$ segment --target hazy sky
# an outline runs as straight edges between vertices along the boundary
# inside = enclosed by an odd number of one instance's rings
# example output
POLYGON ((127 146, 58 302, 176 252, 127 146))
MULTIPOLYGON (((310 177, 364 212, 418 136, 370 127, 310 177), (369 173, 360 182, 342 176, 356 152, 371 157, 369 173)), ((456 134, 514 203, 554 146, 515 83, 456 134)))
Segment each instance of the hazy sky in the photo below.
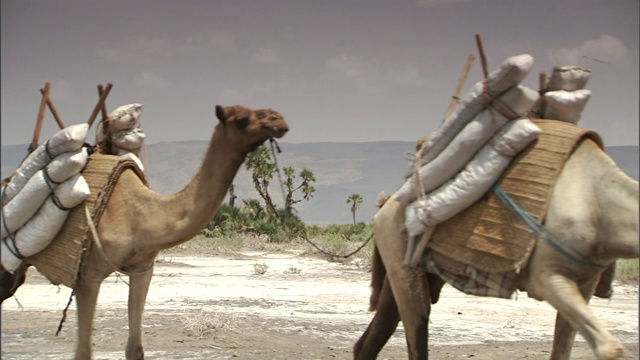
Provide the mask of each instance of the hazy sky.
MULTIPOLYGON (((593 92, 580 123, 601 133, 606 145, 638 145, 639 125, 639 2, 635 0, 501 0, 126 0, 1 0, 1 105, 2 141, 4 145, 27 143, 31 140, 40 101, 40 88, 51 81, 51 97, 66 125, 86 122, 97 100, 97 84, 114 84, 106 103, 109 111, 120 105, 136 102, 145 104, 142 120, 148 145, 162 141, 209 140, 214 125, 214 106, 241 104, 255 108, 271 107, 283 113, 292 130, 282 141, 298 143, 322 141, 339 142, 393 140, 414 141, 438 128, 470 52, 478 54, 474 34, 481 33, 491 72, 507 57, 529 52, 536 62, 524 84, 537 90, 538 74, 543 71, 550 73, 554 65, 585 65, 594 71, 587 86, 593 92)), ((483 76, 478 58, 466 83, 464 93, 483 76)), ((49 137, 57 127, 48 111, 42 137, 49 137)))

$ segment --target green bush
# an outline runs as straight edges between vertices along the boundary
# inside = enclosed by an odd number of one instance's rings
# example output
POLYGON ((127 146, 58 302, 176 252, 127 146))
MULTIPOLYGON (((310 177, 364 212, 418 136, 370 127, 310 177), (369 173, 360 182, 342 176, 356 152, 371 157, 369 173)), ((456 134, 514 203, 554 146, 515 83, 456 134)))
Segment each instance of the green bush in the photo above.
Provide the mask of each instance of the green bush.
MULTIPOLYGON (((253 233, 257 235, 265 235, 269 242, 281 243, 288 242, 302 235, 306 227, 303 221, 297 216, 293 214, 285 214, 281 210, 279 216, 268 215, 264 212, 251 211, 248 207, 241 209, 237 207, 232 207, 227 204, 223 204, 218 212, 200 233, 203 236, 212 238, 228 236, 234 233, 253 233)), ((251 199, 244 204, 253 204, 251 199)))
POLYGON ((616 268, 616 272, 615 279, 623 283, 628 284, 639 284, 639 270, 640 272, 639 265, 640 260, 636 259, 622 259, 617 261, 616 268))

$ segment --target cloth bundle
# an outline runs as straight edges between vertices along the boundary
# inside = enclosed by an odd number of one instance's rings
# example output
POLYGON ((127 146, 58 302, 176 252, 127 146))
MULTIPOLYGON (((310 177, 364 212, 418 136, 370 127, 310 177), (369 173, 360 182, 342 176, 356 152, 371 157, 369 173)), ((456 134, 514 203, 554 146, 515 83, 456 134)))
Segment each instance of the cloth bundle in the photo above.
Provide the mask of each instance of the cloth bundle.
POLYGON ((474 155, 461 172, 422 198, 408 205, 406 209, 406 217, 405 224, 409 234, 415 236, 419 235, 425 232, 427 226, 435 226, 440 223, 447 220, 476 202, 486 193, 502 174, 514 157, 539 136, 541 129, 528 118, 521 118, 506 123, 498 133, 474 155))
POLYGON ((121 106, 117 108, 109 114, 109 119, 107 129, 102 122, 99 125, 96 134, 96 144, 102 144, 103 153, 122 156, 126 159, 130 159, 136 162, 140 169, 144 169, 143 165, 139 157, 145 138, 145 134, 143 130, 140 126, 140 117, 142 113, 143 104, 135 103, 121 106))
POLYGON ((485 80, 477 82, 472 88, 460 101, 454 113, 447 119, 445 123, 432 134, 423 146, 423 154, 421 166, 436 158, 445 147, 451 142, 458 132, 481 111, 497 97, 508 89, 518 84, 527 76, 534 64, 534 60, 532 56, 528 54, 523 54, 510 57, 503 61, 499 68, 489 74, 485 80))
POLYGON ((394 199, 406 205, 405 212, 405 225, 409 234, 416 236, 452 217, 475 202, 485 194, 511 162, 512 158, 538 137, 540 130, 532 121, 523 116, 531 111, 540 98, 539 92, 519 84, 533 67, 533 57, 525 54, 508 58, 484 80, 476 83, 461 100, 455 112, 424 142, 418 170, 414 163, 405 176, 406 181, 395 194, 394 199))
POLYGON ((33 255, 46 247, 56 235, 66 220, 69 210, 84 201, 89 196, 89 188, 81 173, 88 159, 88 149, 83 146, 89 127, 87 123, 67 127, 54 134, 48 141, 38 147, 22 162, 9 182, 2 188, 1 247, 2 267, 12 273, 18 267, 23 258, 33 255))
POLYGON ((591 90, 584 89, 591 73, 591 70, 578 66, 556 66, 553 70, 552 74, 549 80, 548 89, 543 95, 544 101, 544 109, 542 113, 543 118, 564 121, 576 124, 580 120, 582 112, 591 96, 591 90))
POLYGON ((431 161, 420 168, 419 174, 420 180, 413 176, 409 177, 396 193, 396 199, 404 203, 408 203, 416 198, 419 190, 427 193, 438 187, 459 172, 474 155, 503 125, 529 111, 538 99, 539 95, 536 91, 521 85, 516 85, 505 92, 486 109, 481 111, 459 131, 446 147, 431 161), (419 187, 418 181, 422 182, 422 187, 419 187))

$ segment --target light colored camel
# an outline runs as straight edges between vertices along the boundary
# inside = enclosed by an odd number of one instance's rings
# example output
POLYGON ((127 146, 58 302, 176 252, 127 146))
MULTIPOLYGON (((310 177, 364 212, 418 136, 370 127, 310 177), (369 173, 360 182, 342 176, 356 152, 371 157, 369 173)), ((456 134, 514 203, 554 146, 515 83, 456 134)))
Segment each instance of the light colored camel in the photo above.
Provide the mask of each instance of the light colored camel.
MULTIPOLYGON (((289 129, 281 114, 272 110, 252 110, 242 106, 224 107, 216 106, 216 115, 219 120, 214 132, 203 162, 195 176, 185 188, 175 194, 167 195, 155 193, 146 186, 132 170, 125 171, 118 180, 97 229, 104 253, 112 263, 122 270, 134 274, 130 276, 128 304, 129 338, 126 347, 126 359, 144 359, 141 335, 142 317, 156 257, 161 250, 171 248, 189 240, 201 230, 218 210, 238 170, 244 161, 247 154, 268 139, 282 137, 289 129)), ((114 271, 107 263, 100 252, 92 246, 85 260, 75 291, 78 314, 78 340, 74 359, 91 359, 91 333, 98 294, 102 281, 114 271)))
MULTIPOLYGON (((620 258, 638 258, 640 254, 638 209, 639 193, 638 182, 625 175, 609 157, 592 140, 584 140, 567 161, 556 183, 549 206, 545 224, 553 232, 568 241, 590 260, 599 264, 608 264, 620 258)), ((375 249, 373 260, 371 310, 376 310, 373 320, 354 348, 354 359, 374 359, 395 330, 399 321, 403 321, 410 359, 428 359, 428 324, 431 305, 437 301, 443 282, 435 275, 416 272, 403 266, 407 237, 403 230, 405 207, 392 196, 374 217, 375 249)), ((530 297, 548 301, 557 311, 554 339, 551 360, 569 360, 576 331, 580 332, 592 348, 597 359, 617 359, 623 355, 623 346, 606 329, 588 308, 588 302, 604 269, 584 266, 572 261, 545 243, 538 242, 526 267, 519 278, 519 288, 527 291, 530 297)))

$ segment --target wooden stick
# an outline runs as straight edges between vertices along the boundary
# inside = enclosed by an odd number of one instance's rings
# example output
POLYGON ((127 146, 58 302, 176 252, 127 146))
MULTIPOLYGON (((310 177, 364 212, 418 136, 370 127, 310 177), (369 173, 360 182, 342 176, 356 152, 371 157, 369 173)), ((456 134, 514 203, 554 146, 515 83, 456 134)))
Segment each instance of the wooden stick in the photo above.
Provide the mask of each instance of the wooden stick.
POLYGON ((428 247, 428 243, 434 232, 437 226, 428 226, 425 231, 421 236, 410 261, 410 266, 415 266, 419 265, 423 258, 424 254, 428 247))
POLYGON ((545 93, 547 90, 547 77, 546 72, 542 71, 539 75, 539 92, 541 95, 545 93))
POLYGON ((87 122, 91 128, 91 126, 96 119, 98 113, 102 107, 106 98, 111 90, 112 84, 108 83, 106 87, 100 97, 98 102, 94 108, 94 109, 87 122))
MULTIPOLYGON (((106 104, 104 101, 102 104, 101 111, 102 117, 102 121, 106 121, 107 115, 106 104)), ((99 84, 98 87, 98 95, 101 96, 104 90, 104 88, 102 84, 99 84)))
POLYGON ((450 116, 458 102, 463 87, 471 67, 471 66, 475 59, 475 56, 472 52, 469 56, 463 72, 460 78, 456 88, 455 93, 453 97, 445 114, 445 116, 442 122, 444 123, 450 116))
MULTIPOLYGON (((60 129, 64 129, 66 127, 65 126, 60 117, 57 111, 50 98, 48 96, 46 102, 55 120, 60 128, 60 129)), ((44 89, 40 89, 41 94, 45 95, 44 94, 44 89)))
POLYGON ((39 137, 41 132, 44 115, 50 88, 50 83, 46 82, 43 92, 36 124, 36 126, 29 151, 35 150, 38 145, 39 137))
POLYGON ((487 60, 485 55, 481 38, 480 34, 476 33, 475 36, 481 60, 482 67, 485 80, 488 76, 488 71, 487 60))

